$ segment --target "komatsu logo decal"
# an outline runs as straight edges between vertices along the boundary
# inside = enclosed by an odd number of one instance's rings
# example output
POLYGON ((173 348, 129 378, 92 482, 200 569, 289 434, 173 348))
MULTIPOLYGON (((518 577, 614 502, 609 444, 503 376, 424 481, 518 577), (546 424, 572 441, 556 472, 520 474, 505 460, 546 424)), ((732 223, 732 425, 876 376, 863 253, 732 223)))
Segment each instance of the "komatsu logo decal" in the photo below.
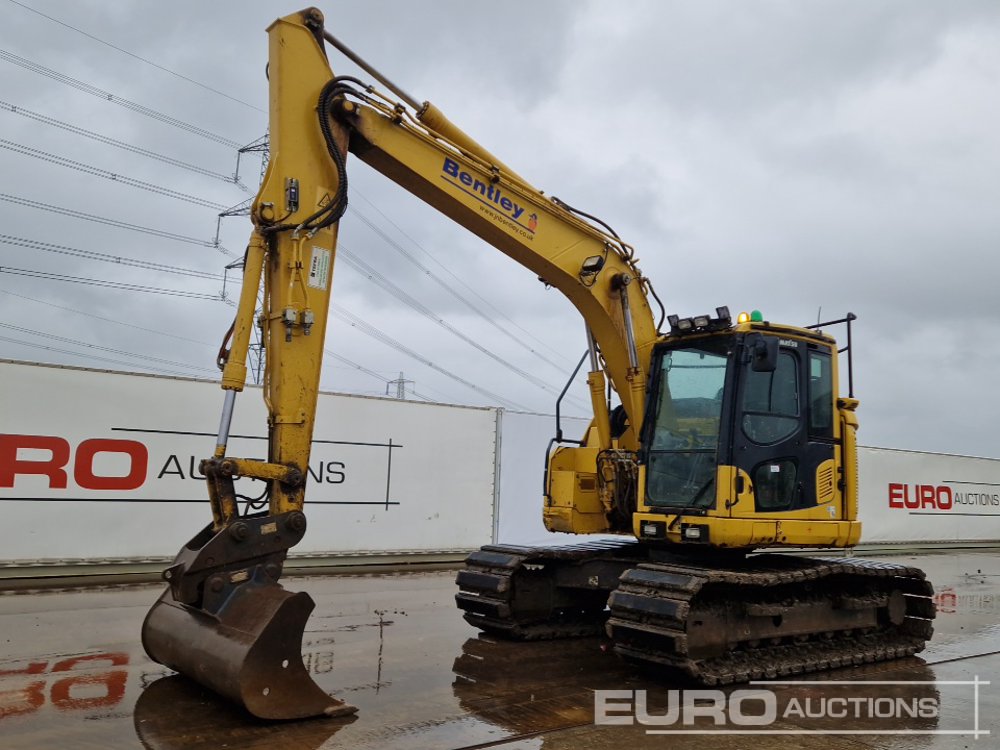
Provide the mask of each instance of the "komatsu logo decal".
POLYGON ((538 224, 538 217, 535 213, 525 216, 526 209, 504 194, 500 186, 477 178, 471 173, 461 170, 458 162, 445 157, 442 169, 442 178, 482 204, 488 214, 504 222, 509 228, 532 240, 538 224))

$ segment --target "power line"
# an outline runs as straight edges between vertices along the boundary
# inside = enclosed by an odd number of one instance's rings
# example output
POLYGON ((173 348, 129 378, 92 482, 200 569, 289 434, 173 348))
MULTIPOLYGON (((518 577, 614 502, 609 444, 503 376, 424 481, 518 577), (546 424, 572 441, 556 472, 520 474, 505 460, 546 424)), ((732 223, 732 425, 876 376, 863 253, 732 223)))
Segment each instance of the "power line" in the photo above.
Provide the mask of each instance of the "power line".
POLYGON ((34 208, 83 220, 107 225, 160 237, 184 243, 213 248, 220 248, 210 240, 204 240, 176 233, 134 224, 37 201, 9 194, 0 193, 0 200, 18 205, 34 208))
MULTIPOLYGON (((83 316, 161 336, 215 349, 215 345, 162 331, 145 327, 67 307, 32 297, 0 289, 0 294, 5 294, 20 299, 45 305, 74 314, 83 316)), ((333 352, 328 349, 323 349, 326 355, 342 363, 350 368, 364 373, 384 383, 390 382, 388 378, 342 355, 333 352)), ((431 402, 435 400, 413 390, 410 391, 421 400, 431 402)), ((37 345, 27 342, 20 342, 30 346, 37 345)), ((108 360, 121 364, 129 364, 114 360, 108 360)), ((69 352, 81 357, 86 355, 69 352)), ((206 368, 197 368, 206 372, 206 368)))
MULTIPOLYGON (((0 289, 0 293, 21 299, 45 305, 71 313, 103 321, 186 342, 214 348, 212 344, 125 322, 100 316, 73 308, 66 307, 32 297, 0 289)), ((364 373, 384 383, 388 383, 390 379, 342 355, 333 352, 328 349, 323 349, 326 355, 354 369, 364 373)), ((434 402, 435 400, 418 392, 414 389, 411 393, 423 401, 434 402)), ((86 356, 78 353, 55 350, 80 356, 86 356)), ((116 360, 104 360, 115 362, 119 364, 129 364, 116 360)), ((27 342, 17 342, 30 346, 38 346, 27 342)), ((209 371, 204 368, 194 368, 204 371, 209 371)), ((14 341, 1 337, 0 340, 14 341)), ((40 347, 48 349, 52 347, 40 347)))
POLYGON ((84 258, 90 260, 106 262, 160 272, 213 280, 223 280, 225 276, 221 274, 179 267, 90 251, 8 235, 0 234, 0 243, 15 246, 25 247, 60 254, 84 258))
POLYGON ((437 394, 435 398, 431 398, 424 394, 418 393, 415 389, 411 389, 410 393, 420 398, 424 401, 442 403, 455 403, 467 405, 469 404, 468 400, 459 399, 450 393, 446 393, 426 384, 421 388, 433 394, 437 394))
POLYGON ((441 318, 428 308, 386 278, 374 268, 356 256, 339 242, 337 252, 338 259, 343 261, 389 293, 398 300, 501 365, 536 386, 551 393, 559 393, 558 389, 515 365, 479 343, 441 318))
POLYGON ((157 185, 132 178, 46 152, 21 145, 4 139, 0 139, 0 147, 51 163, 122 184, 198 205, 219 210, 227 208, 224 205, 157 185))
MULTIPOLYGON (((351 213, 412 264, 485 321, 509 338, 551 366, 562 372, 567 368, 553 361, 499 324, 494 316, 486 314, 483 310, 413 256, 407 249, 393 239, 370 219, 356 209, 351 213)), ((426 254, 430 255, 429 251, 419 248, 426 254)), ((498 311, 497 315, 507 317, 498 311)))
MULTIPOLYGON (((444 375, 500 402, 516 408, 525 408, 466 380, 442 368, 401 344, 371 325, 342 309, 335 309, 334 313, 368 335, 414 358, 444 375)), ((104 287, 187 297, 217 300, 219 297, 182 291, 146 287, 130 284, 4 267, 0 267, 0 273, 9 273, 53 280, 68 281, 104 287)), ((45 304, 74 313, 118 324, 207 346, 205 343, 110 319, 0 289, 0 293, 45 304)), ((57 340, 130 356, 143 356, 88 344, 0 322, 0 326, 20 331, 49 337, 57 340)), ((385 383, 391 382, 387 378, 347 358, 325 349, 326 354, 385 383)), ((413 390, 414 395, 425 401, 434 400, 413 390)), ((151 360, 174 364, 183 364, 151 357, 145 357, 151 360)), ((0 235, 0 240, 4 239, 6 235, 0 235)), ((195 368, 207 372, 206 368, 195 368)))
MULTIPOLYGON (((362 372, 385 383, 389 383, 390 380, 377 372, 363 366, 341 355, 334 353, 328 349, 324 349, 324 354, 352 368, 362 372)), ((423 401, 432 402, 434 400, 416 392, 414 389, 409 392, 423 401)))
POLYGON ((46 332, 40 331, 0 322, 0 327, 23 333, 77 346, 92 349, 103 352, 131 357, 170 366, 176 366, 189 369, 216 374, 217 371, 202 367, 194 366, 185 363, 102 346, 46 332))
POLYGON ((2 341, 59 353, 105 362, 122 365, 132 368, 137 367, 143 368, 150 371, 175 376, 190 377, 190 373, 172 371, 140 363, 130 362, 104 357, 88 353, 78 352, 41 344, 36 342, 30 342, 3 336, 0 336, 0 341, 2 341))
POLYGON ((144 286, 134 284, 45 272, 25 269, 0 266, 0 272, 12 275, 76 283, 93 286, 136 292, 150 293, 188 298, 218 301, 222 300, 222 296, 187 291, 144 286))
POLYGON ((109 145, 193 172, 245 188, 239 183, 234 175, 228 175, 220 173, 171 157, 107 136, 46 116, 4 101, 0 100, 0 108, 8 111, 91 139, 109 145))
POLYGON ((225 93, 208 85, 177 72, 98 37, 72 25, 41 12, 16 0, 9 0, 14 4, 89 38, 167 73, 235 102, 262 113, 266 113, 266 111, 248 102, 225 93))
POLYGON ((383 382, 387 383, 388 379, 381 375, 377 372, 372 370, 341 355, 335 353, 324 347, 324 354, 351 367, 383 382))
MULTIPOLYGON (((63 83, 74 87, 160 121, 228 145, 238 145, 235 141, 231 141, 201 128, 121 98, 85 83, 56 72, 0 49, 0 58, 63 83)), ((54 163, 152 192, 213 208, 225 208, 221 205, 156 185, 115 174, 95 167, 7 141, 0 140, 0 146, 16 152, 42 159, 54 163)), ((230 182, 235 180, 228 177, 134 146, 51 118, 24 110, 19 111, 12 105, 0 101, 0 105, 8 106, 12 112, 19 113, 87 137, 137 153, 230 182)), ((32 275, 37 277, 125 289, 183 296, 195 296, 208 299, 217 299, 217 297, 184 292, 120 284, 91 279, 86 279, 26 270, 6 268, 0 271, 22 275, 32 275)), ((190 269, 178 269, 157 264, 141 265, 143 261, 134 261, 72 248, 44 243, 38 243, 32 246, 38 249, 67 253, 92 259, 150 268, 162 266, 153 270, 167 270, 173 268, 172 272, 183 273, 187 270, 187 275, 199 275, 200 272, 190 272, 190 269)), ((133 57, 163 70, 178 77, 251 107, 253 106, 218 91, 116 46, 14 0, 10 0, 17 5, 133 57)), ((423 308, 431 318, 491 357, 536 385, 547 390, 553 390, 550 386, 534 376, 512 365, 462 334, 429 311, 423 308)), ((501 328, 503 332, 553 366, 560 367, 549 360, 501 328)), ((459 381, 479 391, 498 398, 475 385, 464 381, 459 381)), ((8 244, 22 244, 36 241, 9 242, 21 238, 8 238, 8 244)), ((458 297, 481 315, 484 314, 463 298, 458 297)), ((202 275, 203 279, 217 276, 202 275)), ((497 324, 484 315, 487 320, 495 325, 497 324)), ((432 362, 424 362, 437 369, 432 362)), ((147 228, 138 230, 156 232, 147 228)), ((397 291, 402 292, 399 288, 392 285, 397 291)), ((125 224, 115 222, 119 227, 125 224)), ((386 284, 392 284, 383 278, 386 284)), ((134 224, 131 228, 138 228, 134 224)))
POLYGON ((334 315, 371 337, 405 354, 447 377, 500 403, 516 409, 527 410, 527 408, 477 385, 436 364, 430 360, 392 338, 377 328, 338 305, 331 302, 330 307, 334 315))
POLYGON ((104 317, 91 313, 60 305, 47 301, 9 291, 4 289, 0 289, 0 294, 5 294, 10 296, 48 306, 71 313, 138 330, 178 340, 213 348, 217 348, 217 345, 161 331, 140 326, 120 320, 104 317))
POLYGON ((118 96, 99 88, 53 70, 7 51, 0 49, 0 59, 11 63, 30 71, 49 78, 163 123, 178 128, 207 139, 234 148, 240 148, 241 143, 187 122, 118 96))
MULTIPOLYGON (((206 346, 212 346, 206 343, 149 328, 145 328, 121 321, 103 317, 72 308, 66 307, 2 289, 0 289, 0 293, 54 307, 58 309, 108 322, 126 326, 148 332, 206 346)), ((23 238, 0 235, 0 242, 27 247, 42 246, 38 249, 47 250, 57 248, 61 250, 69 251, 70 254, 81 254, 87 258, 91 253, 59 245, 53 245, 23 238)), ((325 350, 328 355, 346 364, 355 369, 372 376, 384 383, 388 383, 389 379, 341 355, 325 350)), ((212 274, 186 269, 176 269, 180 271, 208 278, 221 278, 220 274, 212 274)), ((101 256, 100 260, 111 259, 115 261, 121 260, 126 261, 126 265, 133 265, 126 259, 120 259, 94 252, 93 255, 101 256)), ((148 264, 158 270, 173 270, 172 268, 161 264, 148 264)), ((97 281, 92 279, 62 278, 58 280, 74 280, 84 282, 90 282, 97 281)), ((423 400, 428 401, 433 400, 412 390, 414 395, 423 400)), ((114 282, 105 282, 105 285, 119 286, 114 282)), ((140 260, 133 264, 145 267, 140 260)), ((5 327, 21 330, 15 326, 5 325, 5 327)), ((156 290, 162 293, 167 293, 167 290, 156 290)), ((11 270, 0 268, 0 272, 11 270)), ((27 275, 37 275, 30 272, 27 275)), ((43 278, 50 278, 46 274, 43 278)))
MULTIPOLYGON (((486 315, 468 300, 462 300, 477 313, 520 345, 561 371, 565 370, 565 366, 552 362, 539 352, 527 345, 523 341, 504 329, 495 322, 494 317, 500 317, 545 348, 549 345, 510 318, 506 313, 484 297, 472 286, 438 259, 381 210, 375 203, 359 192, 355 190, 365 202, 369 204, 385 221, 391 225, 414 246, 491 310, 490 315, 486 315)), ((570 358, 563 356, 566 364, 572 365, 570 358)))

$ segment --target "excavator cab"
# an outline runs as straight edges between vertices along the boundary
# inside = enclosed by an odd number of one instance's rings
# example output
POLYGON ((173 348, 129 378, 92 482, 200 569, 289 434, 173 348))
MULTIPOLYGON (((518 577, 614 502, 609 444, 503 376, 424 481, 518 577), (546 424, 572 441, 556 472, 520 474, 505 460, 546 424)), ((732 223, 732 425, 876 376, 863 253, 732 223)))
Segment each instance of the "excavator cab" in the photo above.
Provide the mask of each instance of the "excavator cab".
POLYGON ((819 466, 834 460, 834 410, 832 354, 830 345, 823 340, 808 341, 755 332, 711 336, 673 343, 653 354, 655 407, 646 440, 647 502, 652 507, 681 510, 705 510, 717 507, 717 466, 727 465, 750 477, 755 489, 755 510, 759 512, 787 511, 829 502, 829 485, 818 489, 816 481, 819 466))
POLYGON ((675 329, 653 352, 648 406, 639 460, 645 469, 645 491, 638 504, 637 537, 745 548, 760 546, 842 546, 857 532, 843 476, 855 474, 853 466, 845 468, 844 461, 854 461, 853 453, 842 450, 842 436, 849 432, 853 441, 853 399, 838 399, 837 346, 832 337, 813 330, 760 322, 675 329))

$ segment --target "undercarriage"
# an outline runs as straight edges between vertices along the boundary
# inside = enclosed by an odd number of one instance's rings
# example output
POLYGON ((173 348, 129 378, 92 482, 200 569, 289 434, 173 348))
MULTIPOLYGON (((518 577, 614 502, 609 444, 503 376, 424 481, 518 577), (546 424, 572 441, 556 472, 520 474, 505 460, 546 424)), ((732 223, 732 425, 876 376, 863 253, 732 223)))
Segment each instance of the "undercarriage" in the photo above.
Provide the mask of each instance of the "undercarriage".
POLYGON ((751 555, 744 558, 692 558, 631 541, 611 540, 556 547, 488 546, 470 555, 457 577, 457 603, 467 621, 484 632, 521 640, 550 639, 606 633, 620 657, 642 666, 679 673, 707 685, 727 684, 900 658, 921 651, 933 632, 933 588, 919 569, 897 563, 840 557, 808 557, 774 554, 751 555))

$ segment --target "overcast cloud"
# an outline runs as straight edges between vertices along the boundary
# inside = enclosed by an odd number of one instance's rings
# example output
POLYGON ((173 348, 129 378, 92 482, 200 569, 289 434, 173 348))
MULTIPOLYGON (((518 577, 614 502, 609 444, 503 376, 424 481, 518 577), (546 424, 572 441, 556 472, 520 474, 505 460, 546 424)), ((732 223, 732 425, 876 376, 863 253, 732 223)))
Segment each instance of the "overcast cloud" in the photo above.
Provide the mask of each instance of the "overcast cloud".
MULTIPOLYGON (((857 313, 855 376, 864 444, 1000 457, 994 426, 999 423, 996 280, 1000 274, 1000 5, 992 1, 798 2, 508 2, 504 4, 338 0, 323 7, 330 30, 419 99, 431 99, 488 148, 542 189, 606 220, 632 244, 670 312, 694 315, 727 303, 733 311, 760 307, 769 319, 801 324, 857 313)), ((141 189, 11 150, 14 144, 224 206, 239 204, 256 188, 260 160, 245 160, 240 175, 247 188, 107 145, 9 110, 9 104, 227 176, 235 170, 236 148, 178 129, 9 62, 11 54, 242 144, 260 137, 266 130, 266 28, 276 15, 298 9, 270 2, 20 2, 253 106, 214 94, 30 12, 10 0, 1 0, 0 193, 212 242, 218 209, 141 189)), ((583 324, 572 307, 525 270, 355 160, 349 165, 353 198, 340 235, 345 247, 439 315, 504 358, 559 388, 584 347, 583 324), (478 305, 503 311, 498 321, 561 367, 555 368, 496 330, 399 253, 386 236, 478 305)), ((234 310, 222 301, 126 291, 5 273, 0 273, 0 357, 211 377, 215 352, 234 310)), ((246 217, 223 219, 220 248, 138 233, 1 200, 0 267, 217 295, 222 283, 10 244, 18 238, 217 274, 242 251, 250 228, 246 217)), ((412 311, 343 262, 335 273, 335 302, 445 369, 531 410, 550 411, 553 398, 412 311)), ((322 381, 324 389, 375 394, 402 370, 424 396, 455 403, 491 403, 488 399, 333 318, 327 348, 381 375, 381 379, 328 359, 322 381)), ((335 71, 357 73, 349 63, 333 56, 335 71)), ((239 276, 226 286, 234 297, 239 276)))

